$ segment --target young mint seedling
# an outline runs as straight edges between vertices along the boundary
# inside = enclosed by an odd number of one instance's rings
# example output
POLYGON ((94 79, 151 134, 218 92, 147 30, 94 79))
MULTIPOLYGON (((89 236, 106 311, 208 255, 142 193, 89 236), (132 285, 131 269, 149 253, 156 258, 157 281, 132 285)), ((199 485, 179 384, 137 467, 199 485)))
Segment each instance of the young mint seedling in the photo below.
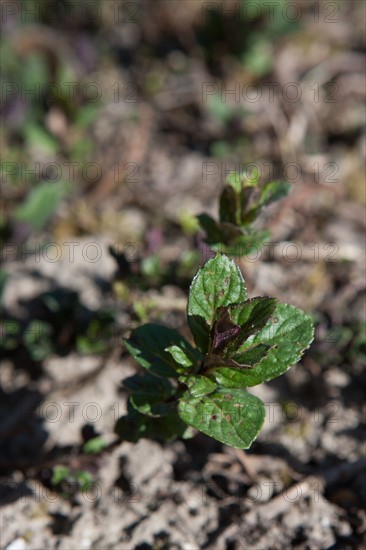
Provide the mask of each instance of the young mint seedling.
POLYGON ((270 182, 259 188, 259 173, 256 168, 249 177, 234 172, 229 175, 219 201, 219 221, 214 220, 211 216, 204 214, 198 216, 199 223, 206 232, 207 236, 206 241, 214 251, 225 252, 235 256, 248 254, 253 250, 259 249, 270 236, 269 231, 260 231, 254 228, 253 224, 259 215, 262 208, 280 199, 288 194, 291 186, 286 182, 270 182))
POLYGON ((187 309, 189 326, 195 343, 195 348, 175 330, 155 324, 146 324, 136 329, 125 343, 128 350, 139 364, 147 370, 146 374, 133 376, 124 380, 124 384, 131 392, 129 399, 128 414, 120 418, 116 425, 116 431, 123 440, 136 441, 141 437, 153 437, 164 440, 174 440, 177 436, 190 438, 194 433, 194 428, 225 444, 240 448, 248 448, 259 433, 265 419, 265 409, 262 401, 248 392, 247 388, 280 376, 296 363, 313 339, 314 332, 311 318, 298 308, 278 302, 275 298, 265 297, 247 298, 245 282, 239 269, 234 262, 224 255, 218 255, 199 269, 191 284, 187 309))

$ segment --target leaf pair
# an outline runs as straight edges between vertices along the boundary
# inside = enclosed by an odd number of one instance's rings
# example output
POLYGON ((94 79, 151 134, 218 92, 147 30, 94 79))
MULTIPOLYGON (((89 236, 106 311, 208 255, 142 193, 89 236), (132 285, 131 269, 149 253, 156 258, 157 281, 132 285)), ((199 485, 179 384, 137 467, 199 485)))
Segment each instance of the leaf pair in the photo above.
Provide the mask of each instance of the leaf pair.
POLYGON ((203 372, 207 375, 214 372, 215 367, 227 367, 241 369, 250 369, 265 356, 268 346, 256 346, 252 349, 243 353, 238 351, 251 334, 258 331, 261 327, 265 325, 275 308, 276 300, 264 298, 257 298, 243 303, 243 307, 250 310, 255 309, 251 307, 254 301, 258 309, 266 310, 266 314, 262 315, 254 315, 244 322, 242 326, 234 323, 231 317, 231 307, 220 308, 217 319, 211 329, 209 351, 206 355, 203 364, 203 372), (262 317, 261 322, 258 320, 262 317))
POLYGON ((251 369, 266 356, 270 346, 262 344, 253 345, 247 350, 241 350, 247 339, 265 326, 276 308, 277 300, 273 298, 261 297, 246 300, 246 291, 244 281, 238 268, 224 256, 217 256, 214 261, 210 261, 198 272, 191 285, 188 307, 188 320, 197 346, 205 356, 201 373, 214 378, 217 368, 251 369))

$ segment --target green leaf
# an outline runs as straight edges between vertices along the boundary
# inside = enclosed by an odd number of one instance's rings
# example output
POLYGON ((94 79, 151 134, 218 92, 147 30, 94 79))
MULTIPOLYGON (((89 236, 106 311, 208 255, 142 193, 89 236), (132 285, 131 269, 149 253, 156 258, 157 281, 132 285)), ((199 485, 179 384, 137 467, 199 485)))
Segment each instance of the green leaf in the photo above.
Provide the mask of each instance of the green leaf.
POLYGON ((80 491, 88 491, 92 485, 93 483, 93 477, 91 473, 83 470, 79 470, 74 473, 75 480, 79 483, 80 489, 80 491))
POLYGON ((78 335, 76 339, 76 351, 82 355, 100 354, 108 348, 105 342, 90 342, 89 338, 85 337, 82 335, 78 335))
POLYGON ((192 367, 193 363, 189 356, 179 347, 175 345, 165 348, 165 352, 166 351, 171 354, 171 355, 175 361, 177 363, 186 369, 192 367))
POLYGON ((218 93, 209 96, 207 105, 210 113, 214 117, 222 124, 224 124, 229 120, 232 115, 233 111, 233 107, 230 102, 222 101, 221 95, 218 93))
MULTIPOLYGON (((224 246, 233 243, 234 241, 242 236, 243 232, 242 228, 238 225, 231 223, 224 222, 220 222, 219 227, 221 234, 221 238, 219 242, 223 244, 224 246)), ((214 243, 210 237, 206 240, 208 244, 216 244, 216 240, 214 243)))
POLYGON ((237 256, 243 256, 247 255, 254 250, 258 252, 260 251, 265 241, 269 239, 270 235, 270 232, 266 230, 260 231, 249 232, 246 234, 239 237, 233 241, 234 248, 238 250, 237 256))
POLYGON ((165 403, 175 395, 176 390, 167 379, 154 376, 149 373, 142 375, 135 375, 124 380, 122 384, 133 391, 130 397, 130 402, 133 407, 141 413, 151 416, 156 417, 162 416, 170 413, 175 406, 175 403, 165 403))
POLYGON ((141 272, 144 277, 153 279, 154 280, 158 280, 162 273, 162 268, 160 262, 159 256, 156 254, 152 254, 142 260, 140 266, 141 272))
POLYGON ((246 297, 246 290, 245 283, 239 268, 234 262, 225 256, 218 255, 210 260, 198 271, 193 280, 190 288, 188 304, 188 316, 198 315, 207 321, 211 328, 215 320, 217 308, 244 301, 246 297))
POLYGON ((233 390, 219 389, 213 393, 193 398, 189 392, 185 393, 178 406, 178 412, 183 421, 220 442, 238 448, 248 448, 257 436, 263 424, 265 416, 263 401, 243 390, 231 389, 233 390))
POLYGON ((93 104, 88 104, 78 109, 76 114, 75 121, 74 125, 79 128, 85 129, 93 123, 97 117, 100 111, 100 106, 93 104))
POLYGON ((53 469, 53 475, 51 481, 52 485, 58 485, 65 481, 69 483, 73 483, 77 482, 81 491, 87 491, 90 487, 93 482, 93 477, 88 471, 80 470, 74 471, 69 468, 62 465, 56 465, 53 469))
POLYGON ((104 439, 100 436, 96 436, 86 442, 83 446, 83 452, 87 454, 96 454, 101 452, 107 445, 107 444, 104 439))
POLYGON ((206 231, 207 235, 206 243, 210 244, 225 243, 227 244, 231 242, 242 234, 241 228, 236 225, 232 223, 222 222, 218 222, 211 217, 206 214, 201 214, 197 217, 202 228, 206 231))
POLYGON ((134 409, 129 402, 127 415, 120 417, 115 426, 115 432, 120 438, 123 441, 137 442, 140 438, 147 438, 165 442, 169 442, 174 441, 177 437, 188 438, 194 435, 191 428, 180 418, 176 412, 160 418, 155 418, 144 415, 134 409))
POLYGON ((239 224, 246 224, 252 222, 255 218, 249 219, 247 212, 251 203, 253 203, 253 199, 255 191, 255 187, 243 187, 240 194, 240 213, 238 221, 239 224))
POLYGON ((298 362, 304 351, 308 348, 314 337, 314 329, 311 317, 296 307, 286 304, 278 304, 271 319, 259 333, 249 338, 247 345, 265 344, 271 346, 266 356, 252 369, 239 372, 229 368, 216 368, 212 375, 217 384, 227 387, 247 387, 254 386, 277 377, 286 372, 290 367, 298 362))
POLYGON ((261 249, 265 241, 269 239, 270 233, 267 231, 252 231, 246 234, 241 233, 239 236, 226 242, 228 243, 226 245, 223 241, 217 244, 208 243, 213 251, 222 252, 228 255, 238 257, 242 257, 249 254, 254 251, 258 253, 261 249))
POLYGON ((237 172, 233 171, 227 176, 226 181, 226 187, 230 187, 234 190, 236 194, 240 194, 242 187, 243 176, 237 172))
POLYGON ((59 145, 56 139, 42 127, 32 123, 27 123, 24 128, 24 134, 27 144, 29 148, 36 147, 40 149, 46 153, 52 155, 56 155, 59 149, 59 145))
POLYGON ((66 467, 62 465, 55 465, 53 469, 53 474, 51 479, 51 483, 54 485, 58 485, 59 484, 65 480, 70 476, 71 472, 70 468, 66 467))
POLYGON ((290 184, 284 181, 277 181, 273 182, 269 182, 262 187, 261 192, 260 198, 258 202, 258 206, 263 206, 279 200, 284 197, 287 196, 291 188, 290 184))
POLYGON ((262 359, 268 355, 271 346, 264 344, 257 344, 246 349, 241 353, 237 353, 233 355, 233 359, 240 364, 242 364, 254 366, 258 364, 262 359))
POLYGON ((207 235, 207 242, 214 242, 214 243, 222 241, 222 232, 220 228, 220 224, 210 216, 206 214, 199 214, 197 218, 202 229, 206 231, 207 235))
POLYGON ((159 396, 155 395, 149 395, 138 393, 133 393, 130 397, 130 402, 133 407, 139 412, 150 417, 158 418, 166 416, 172 413, 176 408, 176 402, 167 403, 163 402, 159 396))
POLYGON ((180 365, 176 362, 170 353, 165 350, 175 344, 189 355, 196 353, 188 342, 175 330, 164 326, 149 323, 135 329, 132 333, 130 339, 124 342, 127 349, 139 364, 153 373, 160 376, 173 377, 177 377, 180 365))
POLYGON ((218 386, 226 388, 241 389, 245 389, 251 384, 248 384, 248 379, 245 375, 246 371, 224 366, 222 366, 211 370, 209 374, 211 379, 215 381, 218 386))
POLYGON ((232 358, 221 356, 223 355, 218 355, 210 353, 210 354, 206 355, 203 366, 201 372, 207 376, 209 376, 215 369, 223 367, 227 367, 236 369, 240 370, 249 368, 252 368, 252 365, 240 364, 232 358))
POLYGON ((62 198, 69 194, 72 188, 66 183, 42 183, 35 188, 21 205, 15 210, 15 218, 20 221, 27 222, 35 230, 41 230, 52 216, 56 210, 62 198))
POLYGON ((209 345, 210 335, 210 328, 208 324, 204 318, 197 315, 188 315, 188 323, 191 331, 194 338, 195 343, 199 350, 203 353, 207 353, 209 345))
POLYGON ((256 77, 262 77, 272 69, 272 58, 273 52, 268 37, 262 37, 249 41, 248 47, 242 57, 245 68, 256 77))
POLYGON ((250 170, 251 171, 247 170, 242 174, 242 184, 244 188, 256 188, 258 185, 260 178, 260 171, 256 165, 253 165, 250 170))
POLYGON ((136 392, 140 392, 153 395, 157 393, 163 397, 169 397, 172 386, 169 380, 165 378, 151 374, 149 371, 141 375, 139 373, 124 379, 123 378, 122 385, 132 391, 136 392))
POLYGON ((250 369, 259 364, 262 359, 267 356, 271 347, 264 344, 252 346, 246 352, 242 353, 234 354, 232 358, 221 357, 216 355, 206 355, 205 359, 203 372, 208 376, 212 378, 222 386, 226 387, 243 388, 247 386, 247 379, 241 376, 241 372, 246 369, 250 369))
POLYGON ((217 385, 211 380, 204 376, 199 375, 195 376, 183 376, 179 378, 179 381, 183 383, 188 386, 188 390, 191 396, 195 398, 200 396, 207 395, 213 392, 217 389, 217 385))
MULTIPOLYGON (((30 90, 39 87, 44 88, 42 87, 49 83, 50 76, 46 56, 39 50, 28 53, 27 60, 22 69, 20 76, 22 84, 30 90)), ((30 94, 29 100, 32 100, 32 104, 37 103, 37 94, 30 94)))
MULTIPOLYGON (((237 224, 238 218, 238 195, 234 189, 232 185, 226 185, 220 197, 219 206, 219 216, 221 222, 227 222, 233 224, 237 224)), ((240 210, 239 212, 239 219, 240 217, 240 210)))
POLYGON ((275 310, 277 303, 277 299, 268 297, 257 297, 247 300, 243 303, 231 308, 231 316, 233 322, 241 327, 241 331, 235 341, 236 346, 237 348, 245 342, 251 335, 256 333, 264 327, 275 310))

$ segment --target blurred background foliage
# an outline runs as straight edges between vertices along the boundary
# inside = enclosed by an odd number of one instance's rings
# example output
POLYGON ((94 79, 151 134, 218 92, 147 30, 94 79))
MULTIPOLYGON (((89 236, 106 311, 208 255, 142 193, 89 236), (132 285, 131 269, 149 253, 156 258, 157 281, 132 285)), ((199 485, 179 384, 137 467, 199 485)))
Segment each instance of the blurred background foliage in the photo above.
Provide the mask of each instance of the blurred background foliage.
MULTIPOLYGON (((40 242, 42 247, 76 237, 100 234, 121 246, 109 249, 116 263, 114 289, 116 297, 129 303, 136 318, 146 320, 155 300, 135 300, 131 288, 145 290, 171 284, 186 289, 200 259, 201 238, 195 216, 207 201, 211 208, 226 177, 227 166, 240 167, 253 160, 272 164, 271 175, 281 178, 285 164, 293 161, 300 169, 301 178, 295 182, 320 188, 319 202, 331 210, 335 195, 362 205, 365 200, 361 157, 365 139, 362 121, 363 97, 359 55, 363 47, 362 2, 335 1, 330 5, 313 1, 279 2, 246 1, 206 2, 201 0, 182 2, 83 2, 35 0, 15 1, 2 6, 1 64, 2 120, 0 143, 3 156, 2 174, 1 242, 6 256, 16 259, 23 247, 40 242), (294 102, 287 87, 290 83, 300 90, 300 99, 294 102), (204 175, 203 166, 212 161, 216 179, 204 175)), ((89 343, 84 336, 93 313, 78 314, 78 295, 64 289, 59 295, 40 297, 41 315, 30 323, 46 323, 46 334, 41 345, 22 337, 30 328, 15 319, 6 351, 24 346, 36 363, 61 346, 75 345, 79 351, 95 352, 106 344, 89 343), (65 318, 77 327, 66 337, 58 334, 65 318)), ((113 323, 113 313, 96 314, 96 324, 113 323)), ((314 286, 320 284, 314 272, 314 286)))
MULTIPOLYGON (((261 138, 261 114, 250 109, 254 104, 243 101, 243 86, 278 82, 279 71, 295 77, 345 49, 344 36, 337 37, 334 31, 349 14, 355 24, 346 49, 355 53, 362 49, 362 28, 358 17, 362 12, 362 3, 337 1, 331 4, 339 7, 334 13, 318 2, 297 2, 298 11, 286 8, 286 0, 277 1, 269 10, 269 3, 263 1, 211 3, 201 1, 175 2, 107 2, 83 4, 61 0, 48 4, 47 0, 13 1, 12 9, 3 5, 3 31, 1 41, 3 119, 1 146, 5 163, 2 170, 4 198, 9 202, 2 212, 2 232, 4 236, 16 230, 17 221, 27 223, 32 231, 41 231, 49 222, 54 228, 61 221, 57 211, 60 203, 75 204, 75 199, 87 196, 104 181, 116 161, 120 167, 113 170, 113 194, 118 193, 128 177, 124 163, 134 163, 134 154, 126 154, 126 146, 119 143, 120 132, 116 128, 117 119, 126 126, 126 140, 131 139, 134 128, 150 116, 156 125, 153 132, 167 143, 223 158, 233 155, 242 163, 262 157, 268 151, 256 151, 249 139, 261 138), (206 82, 214 84, 215 92, 203 97, 201 85, 206 82), (228 92, 234 89, 240 83, 240 102, 228 92), (299 61, 298 54, 308 55, 308 59, 300 58, 302 67, 289 67, 299 61), (319 31, 323 27, 330 32, 327 39, 321 37, 319 31), (97 168, 86 163, 97 163, 97 168)), ((306 141, 354 144, 362 131, 357 117, 358 107, 352 104, 345 116, 344 128, 319 128, 316 136, 306 135, 306 141)), ((143 166, 131 166, 132 173, 138 169, 138 182, 144 177, 143 166)), ((363 192, 353 182, 349 192, 358 196, 363 192)), ((100 206, 88 204, 88 210, 98 211, 100 206)), ((287 101, 286 109, 298 106, 287 101)), ((339 70, 328 79, 333 82, 339 70)), ((75 225, 84 225, 77 217, 75 225)))

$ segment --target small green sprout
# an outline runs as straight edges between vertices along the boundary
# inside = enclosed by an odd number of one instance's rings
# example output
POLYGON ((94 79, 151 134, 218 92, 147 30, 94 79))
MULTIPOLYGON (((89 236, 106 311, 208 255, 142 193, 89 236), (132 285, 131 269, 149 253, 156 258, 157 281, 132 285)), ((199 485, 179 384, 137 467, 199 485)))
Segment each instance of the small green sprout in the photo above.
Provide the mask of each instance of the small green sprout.
POLYGON ((259 171, 255 168, 249 176, 233 172, 228 176, 226 184, 219 201, 219 222, 206 214, 200 214, 198 218, 201 228, 206 231, 207 236, 206 241, 214 251, 226 253, 235 256, 247 255, 254 250, 258 250, 270 236, 267 230, 257 230, 253 226, 263 207, 284 197, 288 194, 291 186, 287 182, 275 181, 267 183, 260 188, 259 183, 259 171))
POLYGON ((91 488, 94 482, 93 476, 89 472, 82 470, 74 470, 66 466, 60 465, 56 465, 53 469, 53 474, 51 480, 52 485, 59 488, 64 496, 69 495, 78 491, 85 492, 91 488))

